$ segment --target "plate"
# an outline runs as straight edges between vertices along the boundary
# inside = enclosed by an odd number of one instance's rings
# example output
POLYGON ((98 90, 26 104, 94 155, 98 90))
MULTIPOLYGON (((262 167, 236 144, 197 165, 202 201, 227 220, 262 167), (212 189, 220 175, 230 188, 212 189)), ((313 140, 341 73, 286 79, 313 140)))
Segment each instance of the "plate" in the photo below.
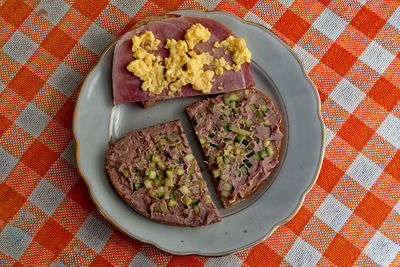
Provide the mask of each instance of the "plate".
POLYGON ((205 169, 204 160, 188 118, 183 111, 185 106, 204 98, 204 96, 169 100, 144 110, 138 103, 113 106, 111 79, 112 56, 117 39, 104 50, 99 61, 83 82, 74 113, 73 129, 77 147, 76 155, 78 168, 88 188, 92 200, 103 215, 122 232, 129 236, 154 246, 171 254, 182 255, 196 254, 206 256, 221 256, 242 250, 260 243, 280 225, 287 221, 297 212, 303 201, 305 195, 314 184, 319 173, 324 151, 324 129, 318 93, 306 74, 299 60, 291 49, 279 38, 261 25, 245 21, 229 13, 222 11, 205 12, 190 10, 178 10, 169 13, 185 15, 205 16, 216 19, 228 27, 238 36, 246 39, 247 45, 252 54, 252 72, 257 88, 272 98, 283 115, 283 128, 285 136, 279 165, 274 171, 269 182, 264 184, 252 197, 231 208, 223 209, 211 184, 209 175, 205 169), (221 214, 222 222, 198 228, 170 226, 154 222, 138 214, 125 204, 114 190, 105 173, 105 159, 111 137, 114 142, 127 132, 176 119, 180 119, 207 183, 211 194, 221 214))

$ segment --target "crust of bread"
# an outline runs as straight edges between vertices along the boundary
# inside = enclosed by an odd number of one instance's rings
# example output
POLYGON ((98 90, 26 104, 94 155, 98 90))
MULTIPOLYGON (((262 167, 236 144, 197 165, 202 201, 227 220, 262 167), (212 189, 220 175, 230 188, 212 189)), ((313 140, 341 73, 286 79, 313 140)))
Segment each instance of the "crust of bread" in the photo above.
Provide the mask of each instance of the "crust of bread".
MULTIPOLYGON (((252 190, 245 194, 245 196, 241 197, 239 196, 235 201, 231 202, 227 201, 225 198, 221 197, 220 193, 216 190, 219 195, 219 198, 221 202, 225 208, 232 206, 241 201, 249 197, 259 189, 268 179, 265 179, 265 180, 261 182, 252 190)), ((262 95, 266 100, 271 102, 276 110, 278 110, 275 104, 270 97, 266 95, 266 94, 255 88, 245 88, 247 89, 242 89, 227 93, 226 94, 226 95, 233 94, 238 92, 242 92, 246 90, 250 90, 258 93, 262 95)), ((213 184, 217 189, 216 177, 214 177, 213 173, 209 168, 208 170, 212 179, 213 184)), ((277 152, 274 157, 275 159, 279 160, 280 152, 281 154, 282 144, 277 151, 277 152)), ((201 145, 202 149, 203 155, 206 157, 205 149, 201 145)), ((188 109, 193 105, 197 103, 192 104, 192 105, 185 107, 187 113, 188 113, 188 109)), ((283 133, 282 122, 279 126, 282 133, 283 133)), ((277 167, 275 167, 270 169, 271 172, 272 170, 277 167)), ((198 141, 201 146, 198 138, 197 138, 198 141)))

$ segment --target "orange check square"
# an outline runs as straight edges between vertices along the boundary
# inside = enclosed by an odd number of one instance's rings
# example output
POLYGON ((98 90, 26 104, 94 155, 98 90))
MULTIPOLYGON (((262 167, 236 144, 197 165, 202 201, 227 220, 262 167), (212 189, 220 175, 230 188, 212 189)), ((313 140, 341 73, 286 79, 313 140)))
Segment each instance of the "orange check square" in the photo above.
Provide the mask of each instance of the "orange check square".
POLYGON ((204 266, 194 257, 196 256, 172 256, 170 260, 166 266, 169 267, 176 267, 187 266, 200 267, 204 266))
POLYGON ((386 22, 385 20, 369 9, 367 7, 363 6, 349 24, 353 26, 370 38, 373 39, 378 32, 379 32, 386 22))
POLYGON ((23 66, 14 77, 11 81, 9 85, 10 88, 15 92, 28 101, 32 100, 35 95, 45 83, 46 82, 37 75, 24 66, 23 66))
POLYGON ((287 227, 291 230, 297 235, 300 235, 304 228, 307 224, 313 215, 310 211, 308 211, 303 205, 300 209, 292 219, 284 225, 287 227))
POLYGON ((238 3, 243 6, 249 10, 259 1, 257 0, 237 0, 238 3))
POLYGON ((67 130, 57 122, 53 120, 49 122, 49 123, 41 133, 38 139, 45 145, 50 148, 55 152, 59 154, 61 154, 68 145, 72 139, 72 134, 71 132, 67 130))
POLYGON ((397 87, 383 77, 380 77, 373 87, 372 88, 368 93, 369 96, 382 106, 386 108, 390 112, 396 105, 400 100, 400 88, 397 87))
POLYGON ((69 197, 82 207, 84 209, 89 212, 94 209, 94 205, 89 196, 89 194, 85 184, 82 181, 82 179, 79 179, 75 184, 69 191, 67 195, 69 197))
POLYGON ((312 217, 309 222, 301 233, 300 237, 314 248, 320 252, 323 253, 327 248, 336 235, 335 231, 323 221, 316 217, 312 217), (324 236, 323 240, 320 236, 324 236))
POLYGON ((18 0, 7 0, 6 2, 2 1, 2 5, 0 7, 0 16, 15 27, 17 29, 28 16, 32 11, 33 9, 29 6, 23 2, 18 0))
POLYGON ((391 160, 387 166, 386 165, 385 171, 399 181, 400 181, 400 149, 391 160))
POLYGON ((0 219, 5 222, 7 222, 12 219, 14 215, 18 212, 23 204, 26 200, 26 199, 13 189, 5 183, 3 182, 4 183, 0 183, 0 219))
POLYGON ((152 2, 156 4, 160 7, 165 10, 174 10, 179 8, 184 1, 185 0, 152 0, 152 2))
POLYGON ((81 13, 91 20, 94 21, 96 18, 106 6, 109 3, 105 0, 98 0, 94 1, 90 0, 76 0, 72 6, 72 7, 76 9, 81 13))
POLYGON ((362 6, 362 4, 357 0, 333 0, 329 5, 329 9, 343 19, 348 22, 355 16, 362 6))
POLYGON ((33 137, 27 132, 15 124, 12 124, 8 129, 1 140, 0 141, 0 146, 11 154, 16 158, 20 158, 28 148, 34 141, 34 137, 33 137))
POLYGON ((318 2, 322 3, 324 6, 328 6, 332 0, 318 0, 318 2))
POLYGON ((1 35, 0 38, 0 47, 3 47, 5 44, 15 32, 15 28, 9 23, 0 16, 0 29, 2 29, 1 35))
POLYGON ((347 206, 349 209, 354 210, 361 201, 367 192, 368 191, 352 178, 345 174, 344 175, 333 189, 330 194, 343 204, 347 206))
POLYGON ((63 60, 73 47, 75 45, 76 41, 71 37, 59 28, 56 25, 46 37, 41 44, 41 48, 42 47, 47 50, 56 57, 61 60, 63 60))
POLYGON ((330 193, 344 174, 344 171, 342 170, 334 164, 328 159, 324 158, 323 162, 317 182, 318 185, 323 188, 326 192, 330 193))
POLYGON ((68 244, 72 240, 73 236, 72 234, 52 218, 50 217, 48 221, 45 224, 40 230, 34 238, 34 241, 36 241, 55 255, 58 255, 68 244))
POLYGON ((268 265, 273 266, 279 266, 283 259, 283 257, 279 255, 274 251, 263 243, 261 243, 251 249, 250 253, 244 262, 244 263, 249 265, 250 266, 258 266, 263 262, 268 262, 268 265))
POLYGON ((76 40, 79 40, 84 34, 91 24, 91 21, 85 16, 79 12, 74 8, 71 7, 61 19, 57 25, 59 28, 76 40))
MULTIPOLYGON (((240 5, 237 4, 235 0, 226 0, 220 2, 215 9, 220 10, 224 10, 233 13, 242 18, 247 14, 248 10, 244 7, 240 5)), ((159 0, 162 1, 164 0, 159 0)))
POLYGON ((306 32, 311 26, 311 24, 289 9, 280 17, 280 18, 273 27, 273 29, 278 31, 288 38, 290 40, 295 43, 297 43, 300 39, 306 32))
POLYGON ((58 158, 58 154, 57 154, 38 140, 35 140, 33 143, 24 154, 21 159, 21 163, 22 162, 40 175, 42 176, 46 173, 56 160, 58 158))
POLYGON ((295 13, 304 19, 308 22, 312 24, 318 17, 324 11, 325 7, 324 5, 317 1, 301 0, 297 0, 299 1, 295 1, 290 7, 290 10, 294 11, 295 13))
POLYGON ((357 58, 352 54, 342 47, 336 43, 333 43, 333 44, 321 59, 321 62, 328 66, 341 75, 344 76, 349 70, 357 60, 357 58))
POLYGON ((17 162, 17 163, 9 174, 5 181, 11 187, 23 196, 27 198, 29 197, 29 196, 35 188, 38 183, 41 179, 40 175, 39 175, 29 168, 22 163, 21 162, 17 162), (21 177, 25 177, 24 179, 24 183, 21 183, 21 177))
POLYGON ((350 116, 338 133, 338 135, 355 148, 359 151, 361 151, 373 135, 374 131, 364 124, 363 122, 353 115, 350 115, 350 116))
POLYGON ((19 260, 24 266, 39 266, 43 264, 45 262, 52 262, 55 258, 53 254, 45 248, 38 243, 34 241, 32 241, 32 242, 24 253, 19 260), (37 256, 40 255, 39 257, 37 256))
POLYGON ((0 50, 0 82, 1 80, 3 84, 8 84, 22 66, 22 65, 10 56, 4 52, 5 51, 0 50))
POLYGON ((353 213, 343 226, 339 233, 345 238, 358 248, 362 250, 366 246, 368 242, 373 236, 375 234, 376 230, 361 218, 353 213))
POLYGON ((356 247, 341 235, 337 234, 324 253, 324 256, 335 264, 339 266, 351 266, 357 259, 361 252, 361 250, 356 247))
POLYGON ((28 102, 26 101, 17 94, 12 90, 7 87, 6 87, 2 93, 0 93, 0 113, 4 116, 13 121, 18 118, 18 117, 28 104, 28 102))
POLYGON ((367 192, 364 198, 358 206, 358 207, 353 211, 371 225, 377 229, 378 229, 391 211, 391 207, 370 192, 367 192))
POLYGON ((72 129, 72 118, 75 104, 72 100, 68 99, 67 100, 60 109, 54 117, 54 121, 55 120, 65 127, 67 129, 71 131, 72 129))
POLYGON ((53 219, 55 220, 63 227, 73 234, 77 233, 89 214, 77 204, 72 200, 68 197, 65 197, 57 208, 52 216, 53 219))
POLYGON ((105 267, 109 266, 112 267, 113 265, 106 260, 100 255, 97 255, 94 259, 90 264, 89 266, 94 266, 105 267))
POLYGON ((109 239, 100 253, 104 258, 112 264, 116 266, 116 265, 120 265, 127 266, 132 260, 132 259, 142 246, 144 244, 141 242, 130 238, 118 231, 114 231, 109 239))
POLYGON ((5 133, 12 123, 13 122, 6 117, 1 114, 0 115, 0 138, 2 137, 4 133, 5 133))

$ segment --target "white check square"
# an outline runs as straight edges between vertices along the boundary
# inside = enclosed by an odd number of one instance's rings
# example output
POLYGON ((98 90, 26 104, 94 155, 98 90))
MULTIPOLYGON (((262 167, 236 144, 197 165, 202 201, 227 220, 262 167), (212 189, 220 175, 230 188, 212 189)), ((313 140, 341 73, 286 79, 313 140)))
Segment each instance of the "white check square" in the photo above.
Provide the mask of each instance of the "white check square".
POLYGON ((400 30, 400 5, 393 13, 389 19, 388 22, 395 27, 400 30))
POLYGON ((383 170, 377 165, 367 157, 360 153, 354 161, 347 170, 345 173, 356 181, 368 191, 376 181, 381 174, 383 170))
POLYGON ((337 39, 347 26, 347 22, 330 10, 330 9, 326 8, 316 20, 313 24, 313 28, 314 27, 334 41, 337 39))
POLYGON ((28 60, 31 57, 38 47, 38 44, 37 44, 24 34, 18 30, 17 30, 6 43, 1 50, 2 50, 11 57, 17 61, 21 64, 25 64, 28 60))
POLYGON ((320 219, 337 232, 340 230, 352 213, 352 211, 339 201, 332 196, 333 195, 328 195, 327 197, 318 209, 314 215, 320 219))
POLYGON ((369 242, 364 249, 363 253, 370 257, 374 261, 378 264, 382 266, 389 266, 392 261, 393 261, 397 254, 400 250, 400 246, 395 243, 380 232, 378 230, 369 242))
POLYGON ((400 119, 391 113, 390 113, 383 122, 378 129, 377 132, 379 135, 389 142, 398 149, 400 148, 400 119))
POLYGON ((81 227, 76 235, 77 238, 79 239, 95 251, 95 252, 100 253, 100 252, 112 234, 112 230, 99 221, 99 220, 92 215, 89 215, 86 220, 81 227))
POLYGON ((365 93, 363 92, 347 80, 348 79, 343 78, 337 85, 334 89, 329 96, 329 98, 333 100, 338 104, 341 106, 350 113, 352 113, 360 103, 365 96, 365 93))
POLYGON ((322 254, 302 239, 299 236, 295 242, 287 254, 286 253, 285 260, 287 261, 291 264, 296 267, 299 266, 315 266, 319 260, 321 258, 322 254))
POLYGON ((112 35, 104 29, 95 23, 93 23, 81 38, 79 42, 90 50, 97 54, 98 55, 100 55, 103 50, 114 38, 114 36, 112 35))
POLYGON ((16 118, 15 124, 19 126, 23 129, 25 130, 33 136, 37 138, 40 134, 45 128, 51 120, 51 117, 32 104, 31 103, 27 105, 27 106, 21 113, 17 119, 16 118))
POLYGON ((318 59, 316 58, 311 54, 300 46, 296 44, 293 49, 296 53, 302 62, 306 73, 309 73, 315 66, 318 62, 318 59))
POLYGON ((36 6, 35 10, 37 13, 40 9, 46 11, 45 15, 43 15, 44 17, 54 24, 57 24, 60 20, 65 14, 67 12, 71 5, 62 0, 43 0, 36 6))
POLYGON ((396 55, 394 55, 387 50, 378 43, 376 41, 372 40, 371 42, 361 55, 360 59, 373 69, 379 73, 382 74, 394 59, 396 55))
POLYGON ((42 179, 35 188, 29 197, 28 200, 34 204, 39 208, 45 212, 49 216, 51 216, 65 197, 65 193, 60 190, 48 181, 46 179, 42 179))

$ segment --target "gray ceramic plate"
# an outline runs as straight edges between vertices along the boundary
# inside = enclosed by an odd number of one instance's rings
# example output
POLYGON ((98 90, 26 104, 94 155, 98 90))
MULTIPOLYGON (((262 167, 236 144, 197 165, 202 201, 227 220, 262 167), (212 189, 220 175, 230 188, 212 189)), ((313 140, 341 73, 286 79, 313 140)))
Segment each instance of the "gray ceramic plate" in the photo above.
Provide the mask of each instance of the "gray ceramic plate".
POLYGON ((75 110, 73 127, 77 146, 77 161, 80 172, 88 187, 93 201, 104 216, 119 229, 126 234, 141 241, 152 244, 165 251, 178 255, 197 254, 207 256, 218 256, 236 252, 254 245, 265 239, 274 229, 288 220, 297 212, 306 194, 316 180, 322 160, 324 147, 324 128, 320 110, 320 103, 316 89, 305 74, 301 64, 290 48, 281 40, 262 26, 245 21, 229 13, 219 11, 207 12, 188 10, 178 10, 170 13, 190 15, 206 16, 219 20, 234 32, 237 36, 245 38, 249 49, 252 53, 252 72, 258 88, 272 98, 283 115, 283 126, 285 135, 280 164, 273 173, 270 182, 266 183, 250 198, 231 208, 223 209, 218 201, 207 172, 203 170, 203 175, 209 185, 210 191, 223 217, 221 222, 204 227, 192 228, 175 227, 153 222, 130 209, 116 193, 107 178, 105 171, 105 157, 109 147, 108 143, 111 136, 114 141, 130 131, 177 119, 181 119, 195 155, 200 163, 203 159, 191 126, 187 117, 184 113, 184 107, 205 97, 198 97, 170 100, 147 109, 135 103, 113 107, 111 80, 112 56, 116 40, 105 49, 98 63, 84 81, 75 110))

